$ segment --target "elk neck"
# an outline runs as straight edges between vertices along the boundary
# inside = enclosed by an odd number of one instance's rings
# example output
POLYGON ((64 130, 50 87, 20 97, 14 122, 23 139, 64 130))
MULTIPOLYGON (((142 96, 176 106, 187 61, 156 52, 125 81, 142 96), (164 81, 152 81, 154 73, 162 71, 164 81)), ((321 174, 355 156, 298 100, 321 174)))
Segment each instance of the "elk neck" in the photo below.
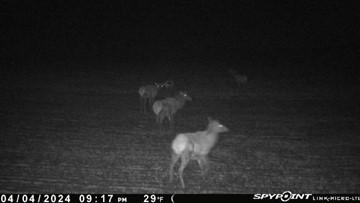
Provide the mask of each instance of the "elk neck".
POLYGON ((210 126, 208 126, 208 127, 205 131, 206 135, 208 138, 210 140, 215 143, 217 141, 219 132, 214 129, 210 126))
POLYGON ((178 104, 179 108, 182 108, 186 102, 186 99, 181 95, 177 95, 175 98, 178 104))

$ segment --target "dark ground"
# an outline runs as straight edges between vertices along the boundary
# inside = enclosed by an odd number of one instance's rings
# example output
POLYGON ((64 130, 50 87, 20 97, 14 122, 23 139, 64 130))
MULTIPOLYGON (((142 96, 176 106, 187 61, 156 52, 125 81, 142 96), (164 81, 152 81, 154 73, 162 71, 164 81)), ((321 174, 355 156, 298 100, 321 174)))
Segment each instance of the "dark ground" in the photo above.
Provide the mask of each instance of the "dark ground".
POLYGON ((8 74, 1 87, 2 96, 0 108, 1 128, 1 167, 0 178, 1 192, 37 192, 60 193, 75 192, 116 193, 241 193, 281 192, 288 190, 295 192, 320 193, 359 193, 360 184, 359 169, 360 144, 359 107, 359 100, 357 88, 329 86, 316 88, 297 81, 289 83, 263 78, 253 78, 249 74, 249 83, 241 87, 234 86, 224 67, 213 67, 213 71, 187 66, 189 69, 178 69, 178 74, 162 76, 173 76, 177 89, 186 89, 193 98, 177 116, 176 132, 189 132, 203 129, 206 125, 206 116, 213 116, 229 127, 231 131, 221 136, 219 142, 210 155, 211 168, 206 179, 202 178, 196 162, 191 162, 185 172, 186 189, 182 190, 177 178, 172 184, 167 182, 167 171, 170 159, 170 144, 176 133, 159 134, 152 114, 144 115, 139 112, 137 88, 143 84, 147 84, 154 75, 148 73, 146 77, 135 71, 124 73, 113 68, 106 71, 83 70, 56 72, 23 72, 17 75, 8 74))
POLYGON ((245 1, 150 1, 100 1, 96 3, 76 1, 1 1, 0 53, 0 192, 79 193, 259 193, 267 192, 280 193, 289 190, 295 193, 360 193, 360 146, 359 126, 360 105, 359 42, 360 30, 356 22, 360 13, 354 1, 294 1, 282 3, 245 1), (190 163, 184 174, 186 189, 182 190, 178 180, 168 184, 167 171, 170 159, 170 144, 176 133, 197 131, 205 128, 208 115, 218 119, 231 130, 220 137, 218 144, 210 154, 211 167, 208 175, 203 178, 195 162, 190 163), (175 131, 159 134, 153 114, 142 115, 139 111, 138 87, 144 85, 172 79, 175 83, 175 90, 160 92, 160 98, 180 90, 186 90, 193 99, 176 116, 177 121, 175 131), (248 76, 248 84, 238 86, 227 72, 230 68, 248 76))

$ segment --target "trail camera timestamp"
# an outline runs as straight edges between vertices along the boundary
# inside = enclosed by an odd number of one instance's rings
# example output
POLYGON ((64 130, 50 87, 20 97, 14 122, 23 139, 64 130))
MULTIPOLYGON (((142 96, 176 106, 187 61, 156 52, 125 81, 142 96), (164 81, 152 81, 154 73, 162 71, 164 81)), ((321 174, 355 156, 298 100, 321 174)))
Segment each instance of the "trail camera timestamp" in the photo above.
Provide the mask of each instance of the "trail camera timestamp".
POLYGON ((77 201, 81 203, 120 203, 133 202, 154 203, 158 203, 165 202, 165 197, 160 195, 151 194, 137 195, 129 195, 109 194, 81 194, 79 195, 78 196, 77 201))
POLYGON ((0 202, 3 203, 8 203, 6 202, 15 203, 42 203, 68 203, 72 202, 72 198, 71 195, 67 194, 18 194, 1 194, 0 198, 0 202))
POLYGON ((83 203, 117 203, 128 202, 128 198, 126 196, 107 194, 84 194, 80 194, 78 197, 78 202, 83 203))
POLYGON ((165 202, 165 196, 152 194, 138 195, 133 195, 111 194, 0 194, 0 203, 70 203, 74 202, 81 203, 120 203, 133 202, 154 203, 158 203, 165 202))

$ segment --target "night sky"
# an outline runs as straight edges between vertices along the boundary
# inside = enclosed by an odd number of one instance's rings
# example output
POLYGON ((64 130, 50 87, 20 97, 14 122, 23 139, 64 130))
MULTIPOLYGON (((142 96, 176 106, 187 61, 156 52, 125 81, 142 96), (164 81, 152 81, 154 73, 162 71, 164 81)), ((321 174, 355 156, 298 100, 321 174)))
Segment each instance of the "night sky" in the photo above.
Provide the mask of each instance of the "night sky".
POLYGON ((303 72, 320 75, 324 73, 339 80, 358 81, 356 74, 359 46, 359 8, 349 1, 289 1, 285 3, 281 1, 198 1, 134 1, 101 1, 95 3, 74 1, 3 1, 1 15, 5 27, 1 32, 2 50, 1 59, 7 68, 21 69, 26 68, 39 69, 60 68, 71 69, 82 66, 98 69, 103 66, 122 67, 125 71, 127 63, 145 67, 198 63, 196 64, 238 67, 249 72, 303 72))

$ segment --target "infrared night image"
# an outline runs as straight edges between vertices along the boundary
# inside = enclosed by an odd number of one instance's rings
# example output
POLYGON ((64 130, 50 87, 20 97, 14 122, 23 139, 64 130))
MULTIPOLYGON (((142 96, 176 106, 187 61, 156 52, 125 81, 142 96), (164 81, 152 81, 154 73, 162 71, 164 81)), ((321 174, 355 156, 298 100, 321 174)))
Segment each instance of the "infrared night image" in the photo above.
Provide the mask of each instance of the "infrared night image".
POLYGON ((360 193, 360 121, 360 84, 359 63, 360 44, 359 7, 349 1, 208 1, 204 0, 194 1, 139 1, 17 1, 6 0, 1 2, 0 109, 0 193, 59 193, 184 194, 244 194, 283 194, 284 190, 300 194, 360 193))

